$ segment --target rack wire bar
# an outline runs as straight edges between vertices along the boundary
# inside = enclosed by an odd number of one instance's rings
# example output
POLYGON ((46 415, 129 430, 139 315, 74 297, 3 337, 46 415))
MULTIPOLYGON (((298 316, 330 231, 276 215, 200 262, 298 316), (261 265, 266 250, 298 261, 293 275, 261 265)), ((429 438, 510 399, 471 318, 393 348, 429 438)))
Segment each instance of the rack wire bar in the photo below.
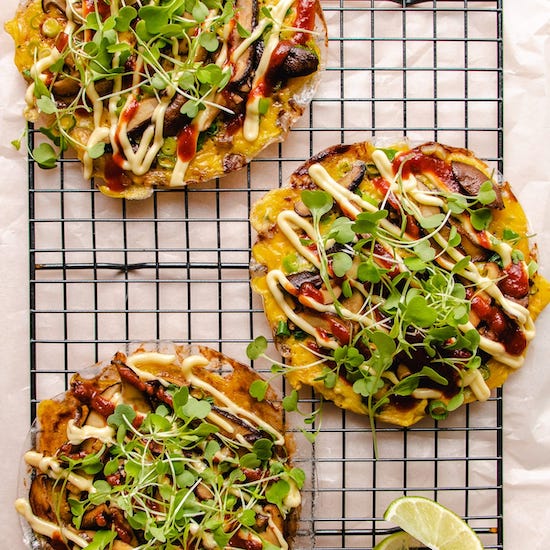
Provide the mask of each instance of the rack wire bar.
MULTIPOLYGON (((55 170, 43 171, 29 158, 30 359, 31 419, 35 416, 37 401, 64 391, 73 371, 109 356, 125 343, 162 340, 205 343, 246 363, 245 347, 255 336, 269 334, 259 299, 251 293, 248 269, 253 240, 248 220, 250 206, 268 190, 284 183, 293 170, 311 155, 330 145, 374 138, 383 141, 405 136, 414 141, 437 141, 470 148, 500 171, 502 167, 503 115, 502 0, 399 1, 385 0, 322 0, 330 34, 328 62, 317 94, 310 108, 284 144, 273 145, 243 171, 198 187, 157 192, 145 202, 127 202, 107 198, 82 179, 80 164, 70 157, 63 159, 55 170)), ((312 447, 296 428, 297 462, 309 474, 296 548, 370 548, 395 527, 382 520, 384 509, 395 498, 407 493, 432 497, 461 514, 480 535, 485 548, 503 548, 502 428, 502 393, 498 390, 487 403, 470 405, 442 422, 424 421, 408 430, 380 424, 377 429, 379 457, 373 457, 372 435, 365 419, 325 404, 319 435, 312 447)), ((300 407, 305 410, 319 406, 314 394, 301 393, 300 407)), ((39 137, 32 128, 29 134, 30 149, 39 137)))

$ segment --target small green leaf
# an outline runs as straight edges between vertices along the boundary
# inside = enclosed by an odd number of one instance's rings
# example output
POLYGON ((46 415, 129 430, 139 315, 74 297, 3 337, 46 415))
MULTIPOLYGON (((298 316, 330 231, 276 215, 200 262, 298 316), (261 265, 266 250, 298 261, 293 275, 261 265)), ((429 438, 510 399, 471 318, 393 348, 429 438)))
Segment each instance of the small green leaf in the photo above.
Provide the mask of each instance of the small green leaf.
POLYGON ((265 494, 267 501, 278 506, 282 511, 284 508, 283 502, 290 490, 290 485, 285 479, 280 479, 268 487, 265 494))
POLYGON ((379 222, 384 219, 388 216, 388 210, 379 210, 375 212, 363 212, 358 215, 356 220, 352 227, 353 231, 357 233, 364 234, 375 234, 377 231, 379 222))
POLYGON ((115 30, 119 32, 125 32, 129 30, 131 22, 137 17, 137 11, 134 7, 130 6, 123 6, 119 11, 115 19, 116 21, 115 30))
POLYGON ((37 106, 42 113, 49 114, 53 114, 58 110, 55 101, 49 96, 44 95, 37 99, 36 102, 37 106))
POLYGON ((430 306, 428 304, 426 300, 423 296, 414 296, 407 304, 406 310, 403 317, 408 321, 421 328, 426 328, 432 325, 436 320, 438 315, 437 310, 430 306))
POLYGON ((454 266, 451 273, 455 273, 460 274, 462 270, 463 270, 469 265, 471 261, 471 257, 469 256, 465 256, 465 257, 458 261, 454 266))
POLYGON ((200 23, 204 21, 208 15, 208 8, 202 1, 197 1, 194 6, 192 10, 192 15, 195 20, 200 23))
POLYGON ((85 511, 85 507, 84 503, 74 498, 69 497, 67 500, 70 507, 71 512, 72 516, 72 521, 74 525, 77 529, 80 529, 82 518, 85 511))
POLYGON ((430 367, 424 366, 418 374, 420 376, 425 376, 434 382, 441 385, 446 386, 449 384, 448 380, 442 376, 430 367))
POLYGON ((364 397, 368 397, 375 394, 382 388, 384 384, 382 380, 376 377, 372 376, 368 376, 357 380, 353 383, 353 388, 354 392, 364 397))
POLYGON ((343 252, 336 252, 332 257, 332 268, 334 273, 336 277, 343 277, 349 269, 351 269, 353 262, 352 258, 347 254, 343 252))
POLYGON ((461 237, 457 229, 454 225, 452 225, 450 231, 448 239, 448 247, 451 248, 455 248, 459 246, 461 242, 461 237))
POLYGON ((206 418, 210 413, 212 408, 210 403, 203 399, 197 399, 191 396, 190 396, 186 404, 182 406, 180 410, 183 414, 189 418, 193 418, 202 419, 206 418))
POLYGON ((120 426, 126 426, 132 423, 136 416, 136 412, 130 405, 126 404, 119 404, 116 408, 113 414, 110 415, 107 419, 108 425, 117 427, 120 426))
POLYGON ((333 238, 337 243, 342 244, 346 244, 352 242, 355 238, 356 235, 352 228, 353 221, 346 217, 340 217, 335 219, 332 225, 329 233, 327 238, 333 238))
POLYGON ((250 453, 245 453, 239 460, 239 464, 241 468, 248 469, 255 469, 261 467, 261 461, 254 452, 250 453))
POLYGON ((303 190, 301 193, 301 199, 314 216, 315 216, 319 219, 333 207, 333 200, 330 194, 324 191, 316 190, 303 190))
POLYGON ((516 232, 506 227, 503 231, 503 237, 502 235, 503 240, 510 242, 515 245, 520 239, 520 235, 516 232))
POLYGON ((431 262, 435 257, 435 251, 430 245, 428 241, 419 241, 413 248, 414 252, 419 258, 425 262, 431 262))
POLYGON ((251 383, 249 390, 249 394, 254 398, 261 402, 265 399, 265 396, 267 392, 268 387, 268 383, 263 380, 256 380, 251 383))
POLYGON ((492 220, 492 213, 491 209, 487 208, 480 208, 471 212, 470 218, 472 225, 475 229, 479 231, 487 229, 490 224, 492 220))
POLYGON ((496 193, 490 180, 486 180, 481 186, 477 197, 480 203, 484 205, 488 205, 492 203, 496 200, 496 193))
POLYGON ((103 155, 105 151, 106 143, 104 142, 98 142, 88 149, 88 154, 91 159, 95 159, 99 158, 103 155))
MULTIPOLYGON (((256 515, 253 509, 245 509, 239 514, 238 520, 241 524, 245 526, 250 527, 254 526, 256 521, 256 515)), ((224 546, 220 546, 220 548, 225 548, 225 544, 224 546)))
POLYGON ((468 207, 468 203, 467 198, 462 195, 458 194, 450 194, 447 199, 447 205, 449 209, 452 214, 458 215, 464 212, 468 207))
POLYGON ((383 275, 387 270, 379 267, 372 259, 368 259, 368 260, 359 264, 357 272, 357 277, 359 281, 364 282, 369 282, 375 284, 381 281, 383 275))
POLYGON ((258 336, 255 340, 248 345, 246 351, 247 357, 252 360, 256 360, 266 351, 267 347, 267 339, 263 336, 258 336))
POLYGON ((40 167, 46 169, 50 169, 55 167, 57 163, 57 155, 55 151, 51 145, 45 142, 38 145, 32 152, 32 156, 37 163, 40 167))
POLYGON ((283 408, 288 412, 296 411, 298 403, 298 392, 293 389, 290 394, 284 397, 282 401, 283 408))
POLYGON ((419 377, 414 375, 406 377, 399 381, 399 383, 394 386, 393 391, 394 394, 400 396, 409 396, 418 388, 419 382, 419 377))
POLYGON ((204 32, 199 35, 198 41, 200 45, 205 48, 209 52, 215 52, 219 46, 219 42, 217 36, 214 32, 204 32))
POLYGON ((199 103, 195 101, 187 100, 180 109, 180 113, 186 116, 191 119, 194 119, 197 115, 199 111, 199 103))
POLYGON ((116 530, 110 530, 108 531, 97 531, 94 533, 92 541, 89 545, 85 546, 84 550, 103 550, 109 547, 111 542, 116 538, 117 534, 116 530))
POLYGON ((300 468, 293 467, 288 474, 291 479, 295 482, 298 488, 298 489, 302 489, 303 486, 305 482, 306 476, 305 472, 300 468))
POLYGON ((273 454, 273 443, 270 439, 264 438, 260 438, 254 442, 253 450, 257 457, 261 460, 267 460, 271 458, 273 454))
POLYGON ((443 223, 445 219, 445 215, 441 213, 437 213, 439 214, 434 214, 430 216, 420 219, 419 222, 422 228, 427 229, 434 229, 438 227, 443 223))

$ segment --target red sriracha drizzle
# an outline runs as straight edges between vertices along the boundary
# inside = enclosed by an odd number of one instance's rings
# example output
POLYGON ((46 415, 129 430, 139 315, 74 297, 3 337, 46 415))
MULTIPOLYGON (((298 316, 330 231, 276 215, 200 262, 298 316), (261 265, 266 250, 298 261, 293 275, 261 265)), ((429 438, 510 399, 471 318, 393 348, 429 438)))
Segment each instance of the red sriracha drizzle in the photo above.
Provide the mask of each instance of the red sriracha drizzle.
POLYGON ((84 0, 82 3, 82 11, 84 17, 91 13, 96 12, 96 11, 103 21, 111 15, 111 9, 109 3, 106 3, 105 0, 84 0))
POLYGON ((192 159, 196 152, 198 136, 197 128, 192 124, 187 124, 179 133, 177 137, 177 151, 178 159, 184 162, 188 162, 192 159))
POLYGON ((426 155, 419 151, 412 151, 396 156, 393 162, 393 169, 396 174, 401 167, 402 178, 407 179, 412 173, 413 175, 427 172, 431 173, 438 177, 449 189, 455 190, 456 186, 455 180, 451 165, 438 158, 426 155))
POLYGON ((104 178, 105 182, 111 191, 116 193, 124 190, 125 179, 123 165, 124 159, 121 153, 120 134, 120 127, 121 123, 130 121, 136 113, 139 107, 139 103, 136 98, 132 96, 129 100, 125 108, 122 112, 119 119, 119 125, 115 134, 115 142, 118 147, 118 151, 114 153, 111 157, 106 160, 104 171, 104 178))
MULTIPOLYGON (((491 305, 490 301, 479 295, 474 295, 471 299, 471 305, 472 311, 476 313, 479 318, 486 323, 489 330, 494 334, 496 338, 504 347, 507 353, 514 355, 519 355, 525 350, 527 343, 525 336, 516 322, 506 316, 498 307, 491 305)), ((471 294, 471 292, 467 292, 467 297, 471 294)))
MULTIPOLYGON (((296 28, 312 31, 314 29, 315 19, 315 0, 298 0, 296 6, 296 17, 293 26, 296 28)), ((292 40, 296 44, 304 44, 311 37, 310 33, 299 32, 295 34, 292 40)))

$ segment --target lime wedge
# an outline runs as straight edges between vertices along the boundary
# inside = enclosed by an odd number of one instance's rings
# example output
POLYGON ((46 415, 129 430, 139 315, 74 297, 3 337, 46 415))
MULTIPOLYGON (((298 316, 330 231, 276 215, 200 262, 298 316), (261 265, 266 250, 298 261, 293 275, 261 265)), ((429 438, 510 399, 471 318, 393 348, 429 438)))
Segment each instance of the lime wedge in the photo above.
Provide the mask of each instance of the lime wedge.
POLYGON ((424 548, 424 546, 406 532, 401 531, 388 536, 376 545, 373 550, 410 550, 424 548))
POLYGON ((456 514, 433 500, 424 497, 412 496, 406 496, 397 499, 390 504, 384 515, 385 520, 394 522, 402 529, 432 550, 484 550, 478 537, 465 521, 456 514))

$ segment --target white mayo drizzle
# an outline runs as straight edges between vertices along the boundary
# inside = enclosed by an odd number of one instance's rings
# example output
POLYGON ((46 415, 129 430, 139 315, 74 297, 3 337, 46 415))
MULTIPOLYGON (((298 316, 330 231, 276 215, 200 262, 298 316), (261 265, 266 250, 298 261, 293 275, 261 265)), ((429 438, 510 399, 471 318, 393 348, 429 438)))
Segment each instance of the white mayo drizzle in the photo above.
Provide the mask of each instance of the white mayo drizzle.
MULTIPOLYGON (((46 79, 46 75, 42 74, 61 58, 61 54, 54 45, 48 55, 35 62, 30 69, 30 74, 33 79, 39 79, 43 81, 46 79)), ((33 109, 35 100, 34 95, 35 84, 33 81, 27 88, 25 95, 25 101, 28 107, 33 109)))
POLYGON ((58 525, 38 517, 33 513, 29 502, 26 499, 20 498, 15 501, 15 509, 28 523, 31 528, 37 533, 54 540, 59 539, 66 539, 76 544, 81 548, 89 547, 90 542, 81 537, 70 529, 58 525))
POLYGON ((462 384, 464 387, 469 386, 478 401, 486 401, 490 397, 491 391, 487 385, 481 373, 478 369, 474 369, 476 370, 471 371, 465 375, 462 381, 462 384))
POLYGON ((93 481, 92 479, 69 472, 61 466, 59 462, 54 458, 35 451, 29 451, 24 454, 24 459, 26 463, 38 469, 53 479, 66 479, 81 491, 85 491, 89 493, 93 493, 97 490, 92 485, 93 481))
MULTIPOLYGON (((272 26, 269 37, 265 43, 261 58, 255 73, 252 84, 253 91, 267 72, 272 54, 279 43, 279 33, 287 11, 291 7, 295 0, 281 0, 278 4, 272 8, 272 26)), ((247 141, 252 142, 258 139, 260 119, 259 107, 261 96, 255 95, 247 101, 245 118, 243 128, 243 136, 247 141)))
POLYGON ((68 421, 67 430, 67 436, 68 442, 74 445, 79 445, 84 441, 91 438, 97 439, 103 443, 114 443, 114 437, 115 433, 114 429, 107 425, 100 427, 87 424, 81 427, 78 427, 73 419, 68 421))

